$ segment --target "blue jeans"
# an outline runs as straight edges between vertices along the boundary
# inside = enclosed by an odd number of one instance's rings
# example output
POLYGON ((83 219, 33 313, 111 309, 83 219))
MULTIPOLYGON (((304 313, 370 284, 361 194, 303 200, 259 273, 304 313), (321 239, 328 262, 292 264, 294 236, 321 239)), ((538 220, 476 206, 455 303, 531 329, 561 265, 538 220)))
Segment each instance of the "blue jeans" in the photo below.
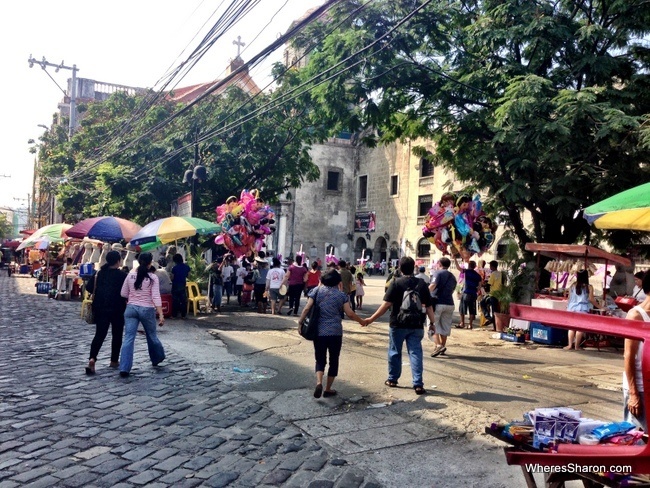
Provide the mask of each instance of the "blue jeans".
POLYGON ((149 355, 153 366, 157 365, 165 359, 165 354, 163 346, 157 336, 156 329, 157 325, 156 314, 156 309, 152 307, 146 307, 131 305, 127 305, 124 315, 125 319, 125 333, 120 355, 120 361, 119 368, 120 372, 130 372, 133 364, 134 343, 137 333, 138 323, 142 323, 145 331, 149 355))
POLYGON ((390 381, 397 382, 401 375, 402 365, 402 348, 405 340, 409 356, 413 382, 413 387, 423 386, 423 354, 421 342, 424 336, 424 328, 412 329, 402 329, 393 327, 389 327, 389 341, 388 358, 389 368, 388 379, 390 381))
POLYGON ((213 299, 212 303, 214 308, 220 309, 222 301, 223 291, 223 286, 221 285, 215 285, 217 284, 213 285, 213 299))

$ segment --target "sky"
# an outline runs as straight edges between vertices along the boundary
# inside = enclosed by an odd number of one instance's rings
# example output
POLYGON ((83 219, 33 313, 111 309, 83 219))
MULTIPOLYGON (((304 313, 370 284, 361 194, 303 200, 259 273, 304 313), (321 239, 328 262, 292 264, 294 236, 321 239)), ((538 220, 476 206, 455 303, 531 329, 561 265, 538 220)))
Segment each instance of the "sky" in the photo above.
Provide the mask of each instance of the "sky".
MULTIPOLYGON (((110 2, 93 2, 78 0, 31 0, 6 3, 0 23, 0 44, 2 51, 2 74, 0 78, 4 122, 0 131, 0 206, 25 210, 32 191, 34 155, 29 153, 29 139, 38 140, 45 130, 40 125, 50 126, 63 94, 58 85, 65 90, 72 71, 47 68, 54 81, 37 65, 29 69, 29 56, 57 64, 64 60, 66 66, 77 65, 77 76, 104 82, 137 87, 152 87, 169 69, 187 56, 233 0, 114 0, 110 2)), ((241 55, 245 62, 286 31, 292 21, 302 16, 308 9, 322 4, 324 0, 261 0, 257 6, 219 39, 211 49, 180 83, 178 87, 211 81, 222 77, 229 60, 237 55, 237 47, 232 43, 239 35, 244 43, 241 55)), ((252 76, 262 89, 269 81, 271 63, 281 60, 282 47, 272 57, 250 71, 252 76)))

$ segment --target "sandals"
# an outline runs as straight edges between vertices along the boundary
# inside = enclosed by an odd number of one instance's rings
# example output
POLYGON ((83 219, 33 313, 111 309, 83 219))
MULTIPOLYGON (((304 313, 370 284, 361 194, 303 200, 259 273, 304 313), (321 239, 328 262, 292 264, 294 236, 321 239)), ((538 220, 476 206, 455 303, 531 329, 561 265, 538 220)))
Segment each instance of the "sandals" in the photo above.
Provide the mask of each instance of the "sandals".
POLYGON ((467 328, 463 325, 455 325, 454 327, 458 329, 464 329, 467 328))
POLYGON ((337 395, 337 391, 335 390, 329 390, 324 391, 322 396, 325 397, 331 397, 337 395))
POLYGON ((417 395, 421 395, 426 393, 426 390, 421 386, 416 386, 415 385, 414 390, 417 395))
POLYGON ((398 385, 399 384, 395 381, 390 380, 386 380, 384 384, 389 387, 397 387, 398 385))
POLYGON ((322 396, 323 392, 323 388, 322 384, 317 384, 313 394, 314 398, 319 398, 322 396))

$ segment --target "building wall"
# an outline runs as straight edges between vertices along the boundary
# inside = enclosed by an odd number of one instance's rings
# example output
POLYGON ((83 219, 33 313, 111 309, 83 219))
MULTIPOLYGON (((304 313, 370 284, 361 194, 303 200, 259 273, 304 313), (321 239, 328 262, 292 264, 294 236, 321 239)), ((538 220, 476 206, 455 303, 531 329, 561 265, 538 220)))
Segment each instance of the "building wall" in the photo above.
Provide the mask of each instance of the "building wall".
POLYGON ((291 200, 282 201, 278 218, 278 253, 284 256, 294 255, 302 249, 311 260, 317 258, 324 259, 329 246, 334 246, 336 257, 348 260, 353 257, 352 241, 347 238, 353 228, 356 190, 355 188, 358 163, 358 148, 343 140, 335 140, 329 143, 313 146, 310 152, 313 161, 320 169, 320 178, 315 182, 306 182, 299 188, 290 190, 291 200), (328 171, 340 172, 340 191, 327 191, 328 171), (285 237, 282 236, 283 230, 281 223, 282 216, 286 217, 285 237))
MULTIPOLYGON (((421 233, 425 215, 420 215, 419 197, 429 197, 434 204, 447 191, 461 192, 464 185, 440 167, 434 167, 434 175, 421 177, 421 159, 412 154, 413 146, 420 145, 433 152, 435 148, 431 141, 410 141, 372 148, 354 146, 348 140, 334 139, 326 144, 314 145, 310 152, 313 162, 319 167, 321 175, 317 182, 308 182, 299 188, 290 190, 291 199, 282 201, 279 207, 277 237, 275 241, 276 252, 284 257, 294 255, 302 249, 311 259, 319 257, 323 260, 329 246, 333 245, 338 258, 355 262, 363 256, 374 261, 397 259, 403 256, 411 256, 420 264, 425 266, 442 257, 442 253, 426 240, 421 233), (355 216, 357 212, 375 212, 375 231, 355 231, 355 216), (328 170, 342 171, 341 192, 326 191, 328 170), (398 177, 397 194, 391 195, 391 176, 398 177), (367 190, 365 199, 360 191, 360 180, 367 177, 367 190)), ((491 251, 479 259, 492 260, 496 249, 496 241, 491 251)))

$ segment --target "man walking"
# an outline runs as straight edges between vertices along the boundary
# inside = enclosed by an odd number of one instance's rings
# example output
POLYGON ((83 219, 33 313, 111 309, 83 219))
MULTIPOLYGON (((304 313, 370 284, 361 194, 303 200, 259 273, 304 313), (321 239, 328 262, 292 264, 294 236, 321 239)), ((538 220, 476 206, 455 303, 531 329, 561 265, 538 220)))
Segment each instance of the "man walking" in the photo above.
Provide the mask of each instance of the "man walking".
POLYGON ((465 328, 465 315, 469 315, 469 323, 468 328, 473 330, 473 323, 476 316, 476 305, 479 287, 481 282, 481 276, 475 270, 477 262, 471 261, 468 264, 468 268, 464 274, 464 281, 460 304, 460 323, 459 328, 465 328))
POLYGON ((441 268, 433 273, 431 279, 430 291, 435 303, 434 314, 435 320, 431 322, 430 329, 434 330, 433 339, 436 347, 430 357, 435 357, 445 353, 447 337, 451 334, 451 330, 454 307, 453 294, 457 284, 456 278, 452 273, 448 271, 451 262, 448 258, 444 257, 438 262, 441 268))
POLYGON ((392 307, 390 318, 388 360, 388 378, 384 384, 390 387, 396 387, 401 374, 402 366, 402 346, 405 341, 409 356, 414 389, 416 394, 420 395, 426 393, 423 384, 423 355, 421 342, 424 336, 424 329, 425 311, 430 320, 434 321, 431 295, 425 283, 421 280, 414 277, 415 261, 410 257, 402 257, 400 261, 400 271, 402 276, 394 279, 387 289, 382 304, 374 314, 367 321, 368 325, 383 315, 388 309, 392 307))

